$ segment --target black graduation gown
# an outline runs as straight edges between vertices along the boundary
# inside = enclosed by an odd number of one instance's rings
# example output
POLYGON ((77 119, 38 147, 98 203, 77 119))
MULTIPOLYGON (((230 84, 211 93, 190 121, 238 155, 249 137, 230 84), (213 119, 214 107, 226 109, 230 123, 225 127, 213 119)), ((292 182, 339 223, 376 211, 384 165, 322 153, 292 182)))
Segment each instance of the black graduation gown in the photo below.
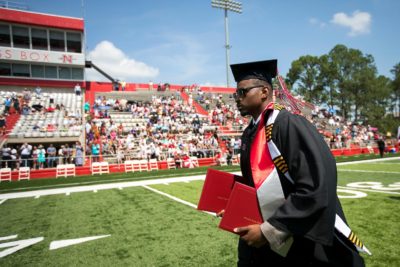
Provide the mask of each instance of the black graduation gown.
MULTIPOLYGON (((276 228, 293 234, 294 242, 285 259, 269 249, 268 245, 258 249, 249 246, 240 239, 239 244, 239 257, 238 266, 364 266, 364 262, 351 242, 336 231, 334 227, 336 213, 345 221, 344 215, 336 191, 337 183, 336 162, 325 142, 314 126, 301 116, 292 114, 285 110, 281 110, 274 123, 272 134, 272 139, 284 158, 289 168, 289 172, 294 182, 293 186, 281 172, 279 175, 286 201, 268 221, 276 228)), ((256 132, 256 126, 248 126, 242 136, 241 159, 241 170, 249 185, 254 186, 250 164, 250 148, 256 132)))

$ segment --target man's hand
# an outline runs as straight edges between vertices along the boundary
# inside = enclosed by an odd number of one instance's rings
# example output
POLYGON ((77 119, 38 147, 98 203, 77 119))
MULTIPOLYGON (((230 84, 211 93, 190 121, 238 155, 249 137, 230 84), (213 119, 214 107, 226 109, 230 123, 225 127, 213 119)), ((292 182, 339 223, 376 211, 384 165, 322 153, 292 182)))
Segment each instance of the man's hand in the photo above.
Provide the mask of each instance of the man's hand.
POLYGON ((222 210, 216 213, 216 217, 223 217, 225 210, 222 210))
POLYGON ((234 232, 240 234, 242 239, 250 246, 252 246, 258 248, 268 243, 262 232, 259 224, 252 224, 254 225, 250 225, 243 227, 239 227, 234 229, 234 232))

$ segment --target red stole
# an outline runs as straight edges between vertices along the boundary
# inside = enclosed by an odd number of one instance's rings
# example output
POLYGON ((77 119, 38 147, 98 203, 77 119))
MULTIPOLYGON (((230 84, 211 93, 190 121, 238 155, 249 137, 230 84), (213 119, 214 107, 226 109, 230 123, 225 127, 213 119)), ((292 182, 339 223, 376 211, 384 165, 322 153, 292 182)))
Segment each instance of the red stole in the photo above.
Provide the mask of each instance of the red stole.
POLYGON ((250 162, 254 184, 256 189, 258 189, 266 179, 273 170, 275 166, 271 158, 270 152, 267 143, 265 131, 265 119, 266 121, 265 115, 267 110, 274 110, 274 104, 272 101, 264 110, 261 115, 261 117, 257 127, 256 135, 251 145, 250 156, 250 162))

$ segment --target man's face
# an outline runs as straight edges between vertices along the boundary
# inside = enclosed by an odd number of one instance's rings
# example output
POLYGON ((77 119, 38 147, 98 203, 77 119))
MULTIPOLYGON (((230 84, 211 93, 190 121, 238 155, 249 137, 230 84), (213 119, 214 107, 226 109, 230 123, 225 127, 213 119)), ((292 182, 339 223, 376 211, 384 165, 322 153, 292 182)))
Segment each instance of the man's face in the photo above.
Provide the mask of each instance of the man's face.
POLYGON ((255 111, 259 109, 265 99, 265 94, 263 94, 262 90, 264 87, 258 80, 254 79, 249 79, 247 80, 243 80, 238 83, 236 93, 235 100, 239 111, 242 116, 252 115, 255 111))

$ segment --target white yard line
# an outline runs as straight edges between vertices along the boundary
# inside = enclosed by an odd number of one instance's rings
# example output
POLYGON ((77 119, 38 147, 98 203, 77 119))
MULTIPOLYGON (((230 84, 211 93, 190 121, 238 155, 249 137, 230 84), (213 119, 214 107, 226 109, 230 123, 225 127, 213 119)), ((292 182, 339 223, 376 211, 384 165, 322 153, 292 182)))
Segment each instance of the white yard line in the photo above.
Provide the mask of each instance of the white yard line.
MULTIPOLYGON (((76 186, 87 185, 91 185, 99 184, 100 181, 89 181, 85 182, 80 182, 64 184, 48 185, 39 186, 33 187, 21 187, 13 189, 4 189, 7 190, 16 190, 35 189, 40 189, 51 188, 60 187, 73 186, 78 185, 76 186)), ((106 182, 114 182, 125 181, 128 179, 126 178, 120 178, 118 179, 106 180, 106 182)), ((175 178, 173 175, 169 174, 166 174, 162 176, 164 177, 168 177, 175 178)), ((155 178, 159 176, 147 176, 142 178, 149 179, 153 177, 155 178)), ((193 175, 197 174, 201 174, 204 172, 194 172, 193 175)), ((5 190, 3 189, 4 190, 0 190, 0 192, 5 190)), ((71 178, 69 179, 73 179, 75 178, 71 178)))
MULTIPOLYGON (((173 200, 183 204, 191 207, 195 209, 197 209, 197 205, 196 205, 192 203, 181 199, 166 193, 150 187, 145 185, 141 186, 151 191, 167 197, 173 200)), ((206 211, 202 211, 202 212, 215 216, 215 213, 208 212, 206 211)))
POLYGON ((337 163, 337 166, 349 165, 356 164, 364 163, 379 162, 391 160, 399 160, 400 158, 400 157, 390 157, 392 158, 387 158, 375 159, 365 160, 355 161, 347 162, 337 163))
POLYGON ((12 235, 10 236, 0 237, 0 241, 6 241, 4 240, 14 239, 18 237, 18 235, 12 235))
POLYGON ((171 195, 158 190, 145 185, 141 186, 151 191, 156 193, 167 197, 173 200, 186 205, 191 207, 197 209, 197 205, 194 205, 194 204, 187 201, 183 200, 171 195))
POLYGON ((52 241, 49 246, 49 250, 53 250, 70 246, 75 245, 86 242, 111 236, 112 235, 102 235, 98 236, 94 236, 82 238, 73 239, 63 240, 52 241))
POLYGON ((163 179, 158 179, 138 181, 131 182, 115 183, 99 184, 95 185, 81 186, 69 187, 53 189, 37 190, 22 192, 10 193, 0 194, 0 200, 7 199, 23 198, 61 194, 70 195, 71 193, 86 192, 97 190, 117 189, 130 187, 134 187, 146 185, 150 185, 168 183, 172 183, 188 181, 204 180, 205 174, 200 175, 185 177, 179 177, 163 179))
POLYGON ((3 198, 5 199, 0 199, 0 205, 4 203, 7 199, 8 198, 3 198))
POLYGON ((380 193, 392 194, 396 195, 400 195, 400 192, 385 191, 381 190, 368 189, 364 188, 355 187, 341 186, 337 186, 338 188, 345 189, 349 189, 357 191, 364 191, 380 193))
POLYGON ((358 172, 371 173, 375 173, 392 174, 400 174, 400 172, 384 171, 377 171, 365 170, 361 170, 345 169, 338 169, 338 171, 349 172, 358 172))

